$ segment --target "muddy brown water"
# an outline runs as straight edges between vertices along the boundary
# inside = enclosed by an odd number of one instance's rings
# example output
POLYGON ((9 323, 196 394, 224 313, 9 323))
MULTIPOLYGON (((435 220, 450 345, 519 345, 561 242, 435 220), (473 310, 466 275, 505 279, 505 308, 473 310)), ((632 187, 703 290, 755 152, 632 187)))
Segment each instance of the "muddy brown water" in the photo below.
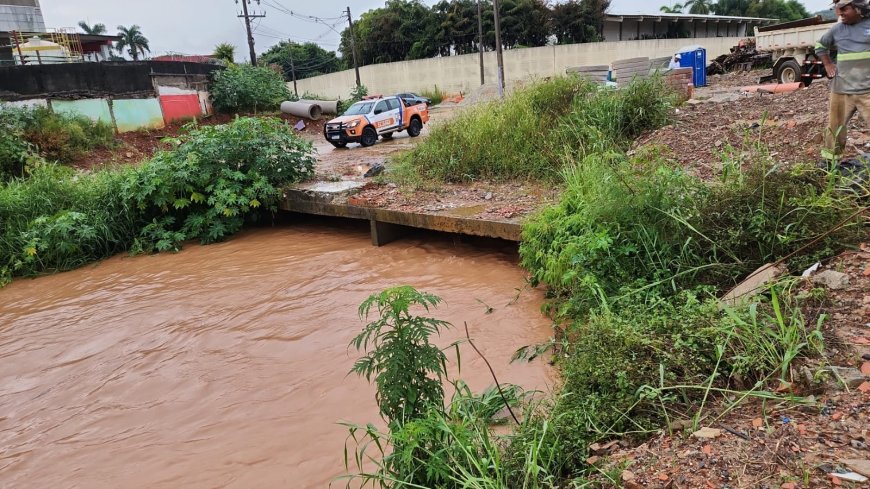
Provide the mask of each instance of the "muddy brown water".
MULTIPOLYGON (((347 346, 362 326, 356 308, 367 295, 392 285, 410 284, 446 299, 434 314, 459 326, 438 340, 444 345, 460 337, 462 321, 468 321, 472 336, 496 369, 502 382, 514 382, 528 389, 548 390, 555 377, 543 363, 509 364, 510 355, 520 346, 545 340, 550 335, 549 322, 540 315, 541 291, 523 288, 523 275, 514 252, 475 247, 441 236, 417 237, 374 249, 365 230, 299 223, 283 227, 248 231, 228 242, 207 246, 189 245, 181 253, 139 257, 119 256, 74 271, 30 280, 18 280, 0 291, 0 487, 67 488, 325 487, 342 472, 346 431, 338 422, 379 422, 372 388, 365 380, 347 373, 358 354, 347 346), (495 309, 489 315, 483 303, 495 309)), ((483 363, 466 344, 462 349, 462 378, 478 391, 493 383, 483 363)))

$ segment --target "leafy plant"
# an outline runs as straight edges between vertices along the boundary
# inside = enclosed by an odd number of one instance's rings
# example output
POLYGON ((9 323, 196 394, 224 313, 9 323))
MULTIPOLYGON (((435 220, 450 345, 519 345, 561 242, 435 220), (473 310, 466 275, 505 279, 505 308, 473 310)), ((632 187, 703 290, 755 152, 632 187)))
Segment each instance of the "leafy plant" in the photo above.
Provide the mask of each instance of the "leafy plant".
POLYGON ((349 99, 343 101, 339 100, 338 112, 342 113, 355 103, 361 101, 364 97, 368 95, 368 88, 364 85, 360 85, 353 88, 350 93, 349 99))
POLYGON ((228 65, 233 64, 234 62, 235 47, 231 44, 227 43, 221 43, 216 45, 213 53, 214 58, 224 61, 228 65))
POLYGON ((11 133, 7 138, 14 134, 28 143, 44 158, 68 164, 87 151, 95 148, 112 146, 115 140, 113 128, 104 122, 92 121, 86 117, 53 112, 46 107, 21 108, 5 107, 0 110, 0 124, 8 128, 11 133))
POLYGON ((34 155, 34 150, 31 144, 24 139, 24 131, 22 125, 18 120, 7 116, 5 109, 0 109, 0 182, 5 181, 12 177, 22 175, 25 163, 34 155))
POLYGON ((275 110, 280 106, 281 102, 291 99, 291 94, 280 74, 269 68, 246 65, 233 65, 224 70, 214 72, 213 80, 209 87, 215 109, 222 112, 230 113, 253 112, 275 110))
POLYGON ((37 162, 28 167, 26 178, 16 179, 0 187, 0 274, 9 279, 14 275, 32 275, 52 271, 68 270, 89 262, 107 257, 124 250, 131 244, 141 224, 138 212, 129 205, 123 189, 126 178, 124 171, 102 171, 89 174, 77 174, 67 167, 37 162))
POLYGON ((449 323, 437 319, 412 315, 410 308, 416 306, 428 311, 430 307, 436 307, 442 300, 436 296, 419 292, 411 286, 400 286, 387 289, 366 299, 359 307, 359 317, 366 319, 374 306, 380 318, 366 325, 361 333, 355 337, 351 343, 355 348, 367 353, 355 363, 352 371, 371 380, 374 375, 377 388, 377 400, 382 416, 394 426, 400 426, 408 421, 422 417, 428 409, 443 406, 444 391, 441 383, 446 374, 446 357, 438 347, 430 342, 430 336, 440 334, 441 329, 449 327, 449 323))
POLYGON ((506 487, 528 489, 555 488, 559 471, 555 465, 560 447, 558 441, 552 437, 550 422, 531 422, 522 426, 523 437, 501 436, 493 434, 489 426, 492 408, 503 401, 493 390, 479 396, 473 394, 463 382, 455 382, 455 395, 445 410, 431 406, 422 416, 386 433, 371 425, 363 426, 348 424, 350 441, 358 447, 345 460, 348 470, 354 469, 356 473, 346 477, 350 488, 353 481, 361 481, 361 486, 456 489, 461 488, 501 489, 506 487), (506 453, 504 446, 509 443, 513 450, 506 453))
POLYGON ((173 142, 174 150, 157 154, 153 159, 136 170, 128 181, 127 192, 150 223, 140 235, 137 244, 144 251, 162 251, 176 249, 184 239, 197 239, 204 243, 217 241, 240 230, 246 220, 255 220, 261 210, 276 211, 281 186, 303 180, 312 175, 314 162, 312 144, 299 138, 283 121, 271 118, 238 118, 228 124, 216 126, 189 127, 189 133, 173 142))

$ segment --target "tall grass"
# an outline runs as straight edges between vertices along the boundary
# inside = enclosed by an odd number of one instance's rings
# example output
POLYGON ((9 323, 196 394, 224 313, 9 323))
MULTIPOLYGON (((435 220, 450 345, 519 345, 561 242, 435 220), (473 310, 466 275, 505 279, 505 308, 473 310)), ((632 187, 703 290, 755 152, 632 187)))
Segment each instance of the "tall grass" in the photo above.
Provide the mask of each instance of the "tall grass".
POLYGON ((84 116, 54 112, 44 107, 23 108, 11 107, 0 107, 0 125, 17 129, 21 138, 33 146, 40 156, 49 160, 67 164, 92 149, 112 146, 115 140, 112 126, 104 122, 91 120, 84 116))
POLYGON ((546 209, 525 224, 520 252, 523 265, 531 272, 533 281, 546 283, 567 302, 565 307, 580 313, 597 304, 599 295, 633 301, 639 293, 671 294, 681 288, 707 284, 716 288, 730 287, 757 267, 801 251, 787 263, 796 270, 824 256, 828 256, 860 238, 863 220, 855 218, 836 231, 826 234, 830 227, 852 215, 860 205, 855 194, 841 192, 829 184, 832 174, 815 168, 782 169, 763 157, 744 170, 737 169, 719 184, 711 186, 645 153, 631 159, 616 153, 594 153, 563 171, 566 188, 558 205, 546 209))
POLYGON ((135 237, 142 224, 140 214, 125 197, 124 186, 127 177, 125 171, 102 171, 91 174, 77 173, 70 169, 52 164, 37 164, 31 168, 27 179, 17 179, 0 187, 0 283, 10 280, 12 275, 30 275, 71 269, 127 249, 135 237))
POLYGON ((397 157, 397 173, 412 181, 430 180, 451 181, 530 179, 557 181, 564 165, 574 157, 622 147, 642 130, 656 127, 667 121, 671 99, 661 95, 667 92, 660 80, 656 78, 637 82, 625 90, 602 90, 596 85, 577 77, 559 77, 552 80, 536 83, 515 92, 504 101, 489 102, 472 107, 433 129, 430 136, 412 150, 397 157))

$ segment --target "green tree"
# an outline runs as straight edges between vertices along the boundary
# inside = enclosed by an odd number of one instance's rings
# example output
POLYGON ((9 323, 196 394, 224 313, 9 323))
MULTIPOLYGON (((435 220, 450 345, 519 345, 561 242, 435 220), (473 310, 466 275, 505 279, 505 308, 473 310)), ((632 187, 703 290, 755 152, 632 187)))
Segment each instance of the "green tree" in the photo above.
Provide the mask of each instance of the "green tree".
POLYGON ((105 24, 99 23, 95 24, 92 26, 88 25, 85 21, 79 21, 78 24, 85 34, 94 35, 102 35, 106 34, 107 30, 105 24))
POLYGON ((116 44, 116 49, 122 54, 126 48, 128 54, 132 57, 134 61, 138 61, 140 53, 143 57, 146 51, 150 53, 149 40, 142 34, 139 25, 134 25, 128 28, 121 25, 118 25, 118 35, 122 38, 116 44))
MULTIPOLYGON (((593 42, 601 40, 601 34, 598 26, 603 25, 603 12, 601 3, 593 0, 570 0, 565 3, 557 4, 552 8, 551 21, 551 33, 556 36, 558 44, 593 42)), ((607 5, 602 6, 606 10, 607 5)))
POLYGON ((811 16, 804 6, 798 0, 719 0, 717 3, 712 5, 713 12, 718 15, 759 17, 776 19, 782 21, 788 21, 797 20, 811 16))
MULTIPOLYGON (((368 11, 362 14, 354 25, 355 41, 360 65, 390 62, 429 57, 438 54, 438 47, 431 37, 426 36, 434 31, 426 28, 433 22, 432 11, 419 0, 387 0, 385 7, 368 11)), ((349 29, 345 29, 342 33, 340 49, 343 59, 353 60, 349 29)))
POLYGON ((670 7, 666 6, 662 6, 660 7, 660 11, 664 13, 676 13, 674 14, 682 13, 684 6, 678 3, 675 3, 674 5, 670 7))
POLYGON ((282 102, 291 99, 291 95, 281 75, 268 67, 260 67, 248 65, 231 65, 227 69, 215 72, 209 88, 214 102, 214 106, 219 112, 234 113, 250 111, 277 110, 282 102))
POLYGON ((803 4, 796 0, 761 0, 763 1, 753 2, 747 12, 747 16, 769 18, 777 19, 784 22, 806 18, 811 16, 803 4))
POLYGON ((225 61, 228 64, 234 63, 235 46, 228 43, 220 43, 215 47, 213 57, 217 59, 225 61))
MULTIPOLYGON (((345 66, 344 61, 336 56, 335 52, 329 52, 312 42, 301 44, 294 42, 282 41, 270 48, 260 56, 260 62, 265 65, 274 64, 281 67, 285 80, 291 80, 294 68, 297 79, 310 77, 342 70, 345 66)), ((344 58, 352 61, 352 58, 344 58)))
POLYGON ((500 3, 501 13, 502 42, 505 48, 523 47, 533 47, 546 45, 549 32, 550 11, 544 0, 504 0, 500 3))
POLYGON ((429 342, 431 336, 440 334, 441 330, 450 326, 447 322, 432 318, 412 315, 411 307, 421 308, 427 312, 442 301, 439 297, 418 291, 410 286, 400 286, 387 289, 378 294, 371 295, 359 307, 359 317, 365 321, 374 307, 380 318, 367 324, 361 333, 352 340, 351 345, 366 354, 353 365, 352 371, 370 381, 374 376, 377 389, 376 398, 381 414, 391 425, 391 429, 399 427, 408 421, 423 417, 429 407, 443 408, 444 393, 442 381, 446 376, 446 356, 438 346, 429 342))
POLYGON ((698 14, 703 15, 708 14, 712 11, 713 5, 710 0, 687 0, 684 5, 684 7, 689 9, 689 14, 698 14))

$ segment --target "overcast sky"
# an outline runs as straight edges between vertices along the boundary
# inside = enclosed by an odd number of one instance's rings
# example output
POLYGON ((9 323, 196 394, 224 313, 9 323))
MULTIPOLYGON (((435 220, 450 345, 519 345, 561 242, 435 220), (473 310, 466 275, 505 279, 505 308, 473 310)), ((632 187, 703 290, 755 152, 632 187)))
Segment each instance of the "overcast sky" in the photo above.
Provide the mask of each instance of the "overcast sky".
MULTIPOLYGON (((113 35, 118 25, 130 26, 137 23, 150 42, 152 56, 168 53, 210 54, 217 43, 227 42, 236 46, 236 60, 246 60, 248 52, 244 24, 237 16, 242 6, 231 0, 40 0, 47 28, 75 27, 82 19, 90 24, 103 23, 113 35)), ((258 55, 283 38, 301 42, 313 41, 330 51, 337 50, 341 31, 348 23, 340 17, 348 4, 355 19, 364 11, 384 6, 385 0, 261 0, 260 4, 253 0, 250 8, 257 13, 265 12, 266 17, 255 21, 255 42, 258 55), (308 16, 324 19, 317 22, 308 16)), ((677 0, 613 0, 610 12, 615 13, 655 13, 661 5, 672 4, 677 0)), ((829 0, 804 0, 804 4, 811 13, 831 6, 829 0)), ((427 6, 438 0, 424 0, 427 6)))

